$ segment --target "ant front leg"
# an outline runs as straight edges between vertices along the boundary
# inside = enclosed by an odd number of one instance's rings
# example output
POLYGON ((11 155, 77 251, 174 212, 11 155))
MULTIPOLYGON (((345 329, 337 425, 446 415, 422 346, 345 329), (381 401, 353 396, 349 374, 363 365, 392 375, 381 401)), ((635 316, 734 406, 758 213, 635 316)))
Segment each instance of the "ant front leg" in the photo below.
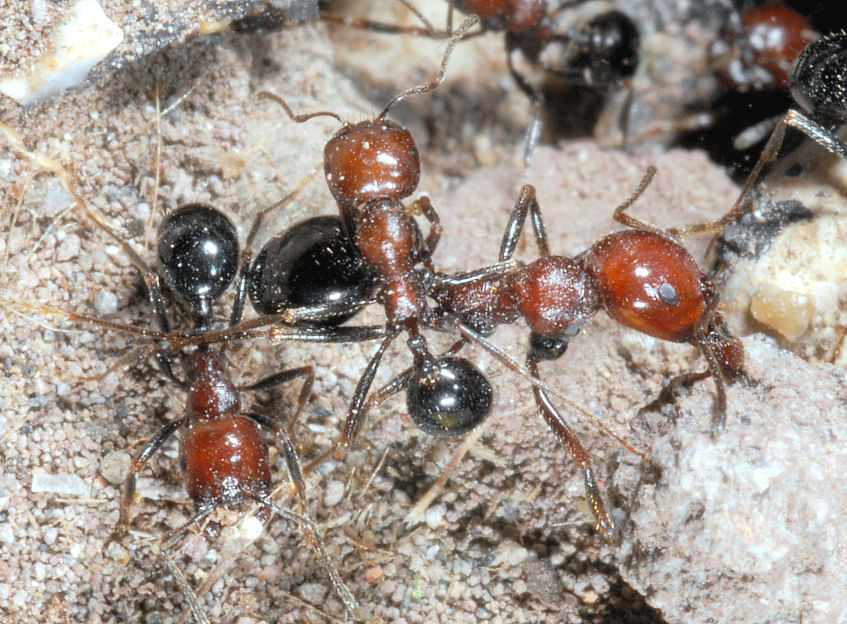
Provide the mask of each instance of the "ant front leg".
POLYGON ((521 235, 528 212, 531 216, 537 245, 541 256, 545 257, 550 255, 549 245, 546 230, 541 212, 540 206, 537 200, 535 187, 526 183, 522 188, 518 199, 513 210, 506 228, 501 245, 499 256, 499 261, 504 262, 511 259, 521 235))
POLYGON ((305 491, 305 485, 300 463, 294 446, 291 439, 285 429, 267 417, 256 412, 250 412, 246 415, 258 424, 270 430, 277 439, 281 441, 285 450, 286 460, 289 470, 290 478, 299 500, 301 511, 305 512, 306 508, 305 491))
POLYGON ((177 429, 188 424, 188 418, 184 417, 170 422, 163 426, 155 436, 151 438, 135 458, 132 463, 124 484, 124 491, 121 498, 119 519, 114 531, 114 538, 119 538, 126 532, 129 522, 129 513, 135 496, 136 482, 136 474, 141 471, 151 457, 177 429))
MULTIPOLYGON (((617 542, 614 522, 606 510, 593 469, 590 456, 576 435, 569 428, 557 410, 549 400, 545 392, 538 385, 533 385, 533 392, 536 404, 549 428, 566 448, 576 468, 582 472, 589 504, 595 519, 595 530, 600 531, 608 542, 613 544, 617 542)), ((537 359, 531 355, 526 362, 527 371, 534 377, 538 377, 537 359)))

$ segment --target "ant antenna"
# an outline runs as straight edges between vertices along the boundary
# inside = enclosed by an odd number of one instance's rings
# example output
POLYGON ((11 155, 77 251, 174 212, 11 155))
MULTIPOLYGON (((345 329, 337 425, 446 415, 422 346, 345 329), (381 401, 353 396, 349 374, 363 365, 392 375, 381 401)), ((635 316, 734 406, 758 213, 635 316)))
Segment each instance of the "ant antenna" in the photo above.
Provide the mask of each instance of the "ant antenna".
POLYGON ((404 100, 409 96, 416 95, 428 92, 438 88, 445 78, 448 61, 453 49, 458 41, 462 39, 469 29, 477 23, 480 19, 475 15, 468 16, 455 32, 451 34, 449 39, 442 59, 440 71, 438 76, 434 81, 417 86, 407 90, 397 95, 391 100, 388 103, 376 119, 384 119, 391 108, 396 104, 404 100))

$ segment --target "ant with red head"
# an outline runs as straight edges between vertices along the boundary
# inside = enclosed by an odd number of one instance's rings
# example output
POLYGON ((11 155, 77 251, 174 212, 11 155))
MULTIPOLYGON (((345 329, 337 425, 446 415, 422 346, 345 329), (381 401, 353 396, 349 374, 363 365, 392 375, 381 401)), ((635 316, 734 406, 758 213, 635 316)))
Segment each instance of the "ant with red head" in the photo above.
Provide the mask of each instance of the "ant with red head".
POLYGON ((745 177, 761 151, 767 138, 792 102, 788 90, 792 63, 800 52, 819 36, 807 19, 794 9, 780 2, 767 2, 741 10, 732 8, 727 14, 717 36, 708 50, 709 71, 714 75, 720 88, 710 105, 709 113, 696 115, 680 122, 680 134, 677 141, 684 146, 706 147, 712 159, 731 168, 733 177, 745 177), (684 128, 688 121, 695 122, 693 126, 684 128))
POLYGON ((358 614, 358 605, 326 551, 316 525, 306 515, 305 485, 297 453, 286 428, 262 413, 243 408, 242 391, 261 391, 298 378, 304 379, 292 421, 296 420, 309 398, 314 378, 312 365, 283 370, 246 385, 237 385, 227 370, 224 355, 214 344, 260 334, 272 342, 287 340, 349 341, 368 340, 383 336, 382 327, 335 329, 330 335, 321 328, 272 327, 262 332, 259 328, 284 321, 279 315, 241 322, 251 269, 249 244, 267 210, 260 212, 248 237, 247 247, 240 251, 236 227, 225 214, 206 204, 185 204, 168 213, 159 228, 156 250, 157 265, 154 269, 86 203, 67 171, 43 156, 26 151, 17 135, 6 133, 13 141, 12 147, 41 166, 58 174, 62 183, 85 214, 119 246, 144 280, 156 329, 139 327, 44 307, 40 310, 77 322, 145 337, 149 342, 124 355, 98 379, 127 363, 153 354, 162 373, 187 393, 183 416, 164 425, 133 458, 125 483, 113 539, 120 539, 128 529, 136 488, 136 477, 151 458, 175 433, 180 432, 180 454, 185 488, 196 509, 190 520, 161 540, 160 553, 185 594, 197 622, 209 622, 172 554, 190 529, 205 521, 218 507, 236 507, 248 502, 258 504, 257 517, 266 522, 274 513, 297 526, 326 569, 333 588, 349 613, 358 614), (286 510, 272 501, 270 459, 262 431, 268 430, 284 451, 292 487, 303 513, 286 510), (228 325, 218 330, 212 307, 236 281, 236 295, 228 325), (192 326, 186 331, 174 331, 166 302, 166 294, 186 312, 192 326), (177 373, 173 363, 178 363, 182 378, 177 373), (244 263, 239 273, 239 258, 244 263))
MULTIPOLYGON (((634 21, 620 10, 610 10, 594 15, 559 33, 554 18, 555 13, 574 6, 572 2, 550 11, 547 0, 448 0, 447 28, 443 31, 435 29, 408 0, 398 0, 423 23, 423 27, 393 25, 366 19, 348 18, 325 12, 320 13, 322 19, 383 33, 401 33, 439 38, 455 37, 451 29, 453 8, 469 15, 477 15, 481 28, 462 36, 466 38, 490 32, 504 32, 507 63, 510 74, 521 91, 529 98, 532 108, 532 119, 526 133, 524 159, 526 166, 530 164, 534 147, 538 139, 545 100, 544 92, 533 84, 515 65, 514 52, 519 52, 526 61, 564 84, 587 87, 601 91, 627 84, 637 69, 640 51, 640 33, 634 21), (543 53, 554 43, 560 44, 562 57, 554 63, 547 60, 543 53)), ((620 121, 625 132, 628 105, 622 109, 620 121)))
MULTIPOLYGON (((486 379, 468 360, 452 356, 452 351, 437 357, 431 353, 421 329, 436 328, 437 319, 427 300, 428 286, 424 276, 433 273, 431 258, 441 236, 440 220, 428 197, 422 196, 407 207, 401 201, 415 192, 420 178, 420 156, 410 131, 385 117, 394 105, 412 95, 428 92, 438 87, 444 79, 448 59, 455 44, 476 21, 476 17, 469 17, 449 40, 438 77, 432 82, 409 89, 394 97, 375 118, 354 124, 346 122, 334 113, 325 111, 296 115, 283 99, 272 93, 261 94, 280 104, 293 121, 301 123, 318 116, 330 116, 344 125, 326 144, 324 152, 324 171, 329 188, 337 203, 345 232, 362 258, 378 276, 380 283, 378 298, 383 305, 386 317, 386 335, 359 380, 347 416, 341 446, 347 448, 357 433, 362 417, 371 404, 406 388, 409 414, 418 425, 428 432, 455 435, 466 432, 484 419, 491 405, 491 389, 486 379), (413 356, 413 368, 397 378, 393 384, 367 401, 370 389, 383 356, 389 346, 402 332, 407 334, 407 344, 413 356), (414 218, 416 214, 428 219, 430 230, 425 239, 414 218)), ((324 323, 327 316, 334 321, 342 314, 352 314, 369 301, 352 299, 339 306, 316 306, 313 320, 324 323)))

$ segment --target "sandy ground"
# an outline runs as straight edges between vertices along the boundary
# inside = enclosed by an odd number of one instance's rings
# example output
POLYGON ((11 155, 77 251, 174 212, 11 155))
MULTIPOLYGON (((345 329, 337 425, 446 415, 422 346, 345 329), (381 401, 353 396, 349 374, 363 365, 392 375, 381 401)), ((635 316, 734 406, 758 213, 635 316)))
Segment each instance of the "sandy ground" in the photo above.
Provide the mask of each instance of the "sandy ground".
MULTIPOLYGON (((0 609, 6 622, 175 622, 189 620, 183 595, 156 555, 155 544, 192 512, 180 485, 176 444, 170 444, 145 470, 130 534, 118 543, 106 544, 118 512, 119 484, 130 453, 182 409, 183 396, 147 362, 96 382, 79 379, 107 371, 136 341, 120 332, 83 328, 31 308, 38 304, 145 326, 149 324, 142 283, 120 249, 77 209, 56 179, 0 145, 2 286, 0 430, 0 609)), ((622 579, 616 550, 592 532, 580 478, 532 408, 529 384, 477 350, 470 353, 498 391, 492 418, 421 522, 407 522, 405 517, 438 475, 459 441, 433 439, 414 429, 398 399, 376 409, 345 462, 326 462, 308 478, 309 513, 322 525, 327 547, 370 622, 663 622, 662 616, 622 579)), ((345 46, 359 37, 317 24, 270 35, 246 37, 224 33, 187 41, 124 67, 94 84, 31 109, 0 102, 0 117, 22 135, 28 148, 61 162, 77 181, 85 200, 153 262, 145 234, 167 208, 189 201, 211 202, 231 215, 245 237, 255 211, 284 195, 320 163, 323 144, 338 125, 327 119, 297 125, 255 94, 264 88, 284 95, 297 111, 330 110, 355 121, 373 114, 394 92, 431 77, 443 48, 435 42, 416 42, 411 56, 382 82, 374 82, 345 46), (161 175, 155 199, 156 89, 167 114, 160 119, 161 175)), ((501 232, 521 183, 521 139, 528 116, 524 99, 507 78, 499 44, 480 71, 478 46, 459 56, 443 89, 398 108, 393 116, 413 129, 425 158, 422 185, 440 214, 446 231, 435 261, 443 270, 467 270, 495 260, 501 232)), ((720 215, 738 190, 703 154, 677 151, 660 154, 600 150, 592 140, 576 140, 538 148, 528 180, 536 185, 555 251, 574 255, 612 227, 611 212, 631 192, 648 164, 659 166, 659 176, 632 211, 656 225, 677 225, 720 215)), ((255 542, 197 536, 187 539, 178 559, 213 622, 344 621, 344 610, 295 528, 275 519, 255 542)), ((561 361, 543 366, 545 378, 567 398, 624 438, 638 407, 654 396, 668 377, 702 364, 691 347, 642 340, 598 315, 561 361)), ((271 345, 254 340, 225 346, 233 377, 246 382, 288 366, 314 363, 319 369, 314 394, 296 433, 303 457, 313 457, 337 438, 347 403, 372 346, 271 345)), ((592 453, 603 482, 629 452, 577 411, 563 406, 592 453)), ((332 214, 332 201, 319 176, 275 217, 264 238, 308 214, 332 214)), ((262 410, 285 420, 291 413, 297 387, 278 389, 259 398, 262 410)), ((706 382, 686 405, 686 417, 708 428, 712 385, 706 382)), ((493 341, 521 358, 527 331, 517 326, 499 329, 493 341)), ((388 356, 377 380, 383 382, 409 364, 402 343, 388 356)), ((286 482, 284 463, 276 454, 279 483, 286 482)), ((613 500, 619 515, 627 515, 628 501, 613 500)), ((519 249, 524 258, 535 252, 529 243, 519 249)), ((700 254, 706 241, 693 241, 700 254)))

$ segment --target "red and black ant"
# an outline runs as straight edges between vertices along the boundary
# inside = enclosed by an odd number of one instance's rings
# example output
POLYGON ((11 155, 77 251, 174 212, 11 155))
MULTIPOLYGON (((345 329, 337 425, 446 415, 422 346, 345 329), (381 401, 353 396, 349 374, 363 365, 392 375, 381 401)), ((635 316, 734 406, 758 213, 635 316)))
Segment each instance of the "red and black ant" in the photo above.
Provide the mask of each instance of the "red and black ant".
MULTIPOLYGON (((441 234, 439 217, 427 197, 421 197, 407 207, 401 201, 415 191, 421 171, 417 147, 408 130, 384 118, 392 106, 407 96, 435 89, 443 79, 451 47, 459 38, 459 33, 452 38, 442 61, 441 72, 436 81, 404 92, 393 99, 376 118, 354 124, 345 122, 332 112, 296 115, 282 98, 272 94, 263 94, 279 103, 293 121, 302 122, 326 114, 345 124, 328 142, 324 151, 324 168, 328 185, 339 206, 341 221, 360 255, 380 278, 377 298, 384 306, 387 334, 360 378, 348 410, 342 437, 335 447, 345 449, 353 442, 367 409, 405 390, 407 413, 419 428, 434 435, 457 436, 474 428, 487 417, 492 401, 492 389, 483 375, 468 360, 454 356, 467 340, 474 341, 532 381, 540 408, 560 441, 567 446, 584 475, 597 526, 609 540, 614 540, 614 525, 602 502, 587 453, 546 397, 547 386, 537 379, 536 360, 530 360, 528 372, 480 336, 498 323, 515 321, 518 312, 497 296, 530 303, 531 293, 508 293, 497 281, 517 268, 514 262, 486 268, 472 276, 437 273, 432 266, 432 255, 441 234), (386 349, 402 332, 407 334, 407 344, 413 356, 413 365, 369 398, 370 388, 386 349), (427 328, 441 331, 458 330, 462 338, 440 357, 431 354, 421 330, 427 328), (491 300, 465 316, 459 311, 475 284, 482 287, 491 300), (412 216, 421 213, 430 223, 430 233, 424 238, 412 216), (430 307, 430 297, 441 305, 437 308, 430 307)), ((353 313, 368 301, 351 297, 347 312, 353 313)), ((506 237, 511 250, 502 255, 510 257, 517 240, 517 233, 506 237)), ((332 321, 338 320, 339 306, 325 306, 332 321)), ((532 209, 533 218, 543 230, 538 209, 532 209)), ((515 216, 512 230, 523 223, 515 216)), ((317 308, 314 320, 321 321, 317 308)))
MULTIPOLYGON (((88 206, 65 170, 45 157, 27 152, 19 141, 13 147, 37 163, 59 174, 78 206, 119 245, 143 278, 157 329, 143 328, 42 307, 69 320, 143 336, 151 342, 122 357, 118 365, 152 354, 165 376, 187 392, 183 416, 164 425, 134 457, 124 486, 114 538, 122 537, 129 525, 137 475, 167 440, 180 431, 180 454, 185 488, 196 509, 192 518, 161 541, 160 553, 186 594, 197 622, 208 622, 172 554, 190 528, 202 522, 218 507, 231 507, 251 502, 258 504, 258 517, 265 522, 273 513, 296 524, 325 567, 333 587, 349 613, 358 614, 357 602, 342 580, 326 550, 315 524, 306 516, 282 508, 271 500, 270 461, 262 430, 268 430, 282 446, 301 511, 306 509, 305 486, 297 453, 286 429, 267 415, 244 409, 240 392, 264 390, 298 378, 304 379, 293 420, 297 418, 310 396, 315 374, 311 365, 284 370, 247 385, 236 385, 227 371, 223 355, 214 345, 258 332, 258 328, 283 320, 278 315, 241 323, 248 283, 256 271, 255 263, 251 272, 249 247, 240 253, 237 231, 230 219, 213 207, 202 204, 185 204, 168 213, 159 228, 156 270, 152 269, 137 252, 88 206), (212 307, 236 281, 240 255, 244 264, 237 281, 236 297, 228 327, 216 330, 212 307), (187 331, 173 331, 162 283, 174 299, 185 308, 193 326, 187 331), (184 379, 176 374, 173 363, 177 356, 184 379)), ((274 342, 291 339, 318 340, 322 342, 375 339, 383 334, 382 328, 356 328, 334 329, 331 334, 320 328, 271 327, 261 334, 274 342)), ((248 245, 263 215, 257 217, 248 245)))
MULTIPOLYGON (((731 337, 717 309, 719 295, 713 283, 705 276, 689 253, 670 235, 624 213, 642 193, 656 172, 651 167, 632 196, 615 210, 614 219, 633 229, 607 235, 575 258, 552 255, 535 190, 531 185, 523 186, 503 236, 498 264, 437 284, 432 295, 443 312, 484 336, 493 332, 497 325, 510 324, 522 317, 531 330, 526 366, 532 377, 538 378, 538 362, 562 357, 573 337, 579 334, 586 319, 602 309, 623 325, 660 339, 690 343, 698 347, 707 361, 707 371, 683 375, 674 382, 687 384, 711 375, 715 381, 718 395, 713 429, 718 433, 724 426, 726 403, 724 381, 743 379, 743 347, 738 339, 731 337), (511 260, 527 217, 531 217, 540 258, 528 264, 516 264, 511 260)), ((548 426, 568 449, 576 467, 582 471, 588 496, 598 527, 611 538, 615 527, 603 504, 588 454, 545 393, 544 388, 534 385, 534 399, 548 426)))
MULTIPOLYGON (((443 31, 434 28, 409 1, 399 0, 423 22, 423 27, 393 25, 366 19, 349 18, 326 12, 321 13, 321 19, 378 32, 408 34, 440 38, 456 36, 451 30, 453 8, 478 17, 480 29, 462 36, 466 38, 489 32, 504 32, 508 69, 518 87, 531 100, 532 118, 525 138, 524 161, 528 167, 539 134, 545 99, 544 91, 533 84, 515 65, 514 52, 519 52, 528 63, 539 68, 563 84, 586 87, 605 92, 611 88, 626 85, 637 69, 640 51, 640 32, 632 19, 620 10, 609 10, 595 15, 562 32, 558 32, 554 17, 555 12, 572 7, 574 2, 549 10, 547 0, 448 0, 447 28, 443 31), (550 62, 543 53, 554 43, 561 45, 562 58, 550 62)), ((620 122, 626 135, 628 104, 622 109, 620 122)))

